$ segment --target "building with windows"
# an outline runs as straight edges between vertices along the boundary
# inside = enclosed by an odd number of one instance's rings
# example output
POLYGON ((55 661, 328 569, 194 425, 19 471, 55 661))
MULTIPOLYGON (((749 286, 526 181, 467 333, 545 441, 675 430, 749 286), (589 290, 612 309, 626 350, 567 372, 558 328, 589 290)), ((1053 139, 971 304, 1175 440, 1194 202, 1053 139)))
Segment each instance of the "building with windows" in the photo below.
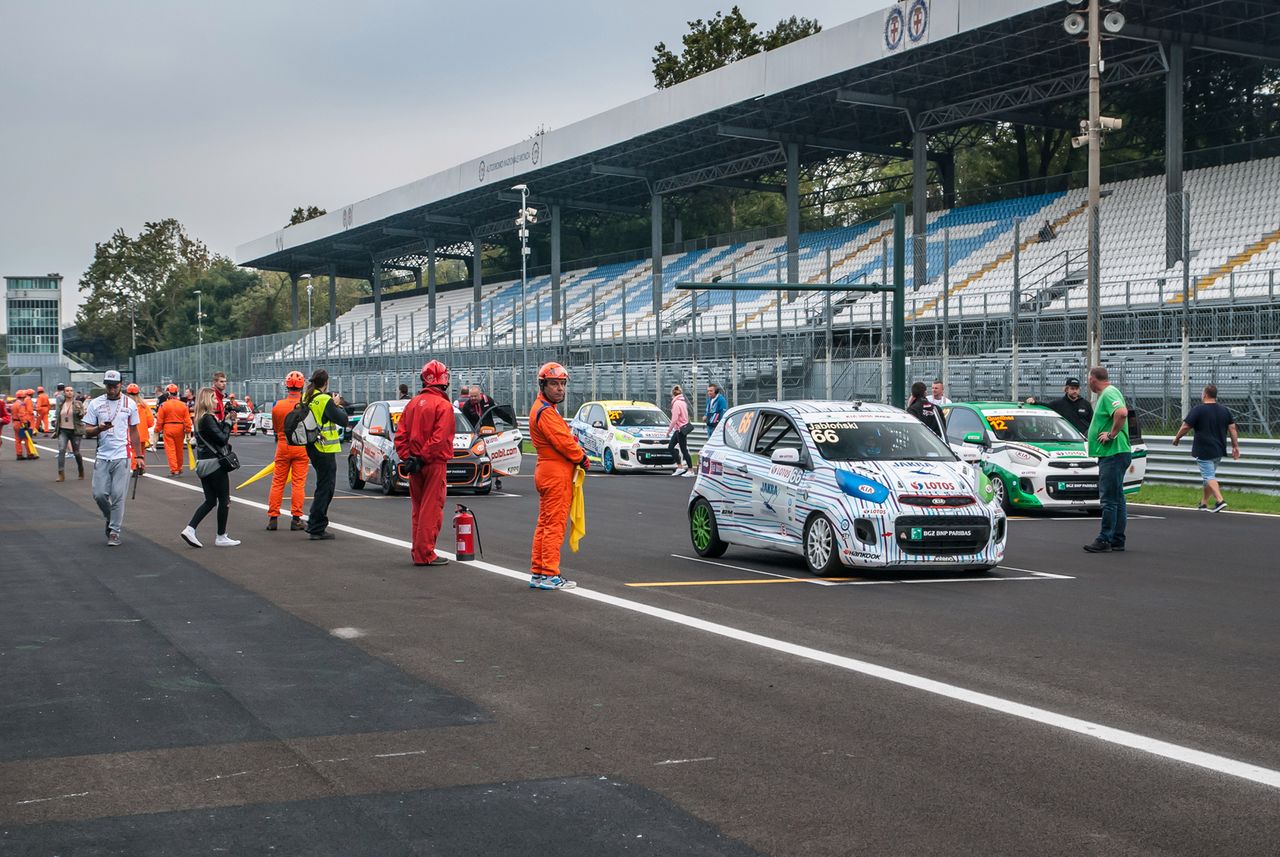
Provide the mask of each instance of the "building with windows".
POLYGON ((34 368, 60 365, 62 349, 60 312, 62 275, 49 274, 44 276, 6 276, 7 344, 9 366, 13 368, 34 368))

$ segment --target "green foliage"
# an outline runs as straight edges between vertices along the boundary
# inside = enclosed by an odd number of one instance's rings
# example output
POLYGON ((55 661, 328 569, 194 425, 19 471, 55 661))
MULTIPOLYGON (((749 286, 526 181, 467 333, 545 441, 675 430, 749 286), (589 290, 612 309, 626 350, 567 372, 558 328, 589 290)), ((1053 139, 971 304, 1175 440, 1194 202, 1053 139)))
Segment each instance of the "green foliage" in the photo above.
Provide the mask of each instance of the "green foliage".
POLYGON ((652 63, 656 88, 663 89, 763 51, 770 50, 820 31, 820 26, 816 20, 793 16, 778 23, 773 29, 760 33, 756 32, 758 24, 747 20, 736 4, 727 15, 719 11, 708 22, 701 19, 687 22, 689 30, 682 38, 683 48, 679 56, 670 51, 664 41, 655 45, 652 63))
POLYGON ((325 209, 312 205, 304 207, 295 207, 292 212, 289 222, 286 226, 293 226, 324 215, 328 212, 325 209))

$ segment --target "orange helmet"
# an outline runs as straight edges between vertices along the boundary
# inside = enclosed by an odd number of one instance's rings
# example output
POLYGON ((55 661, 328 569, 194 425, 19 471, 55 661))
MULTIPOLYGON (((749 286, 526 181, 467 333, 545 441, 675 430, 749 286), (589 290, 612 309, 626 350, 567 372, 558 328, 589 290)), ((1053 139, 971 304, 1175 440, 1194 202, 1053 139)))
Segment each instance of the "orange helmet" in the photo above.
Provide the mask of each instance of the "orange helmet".
POLYGON ((302 373, 296 370, 288 373, 285 378, 284 385, 287 389, 292 390, 296 389, 300 390, 304 388, 306 382, 302 373))
POLYGON ((43 393, 45 392, 45 388, 43 386, 39 386, 37 389, 38 394, 39 393, 43 393))
POLYGON ((568 382, 569 376, 565 369, 561 364, 553 362, 548 362, 539 369, 537 379, 541 382, 549 380, 562 380, 568 382))
POLYGON ((126 393, 131 395, 138 394, 140 391, 139 386, 135 383, 130 383, 126 388, 126 393))
POLYGON ((20 398, 25 398, 28 394, 28 390, 24 389, 20 389, 22 390, 17 391, 17 396, 20 398))
POLYGON ((429 386, 448 386, 450 382, 450 376, 448 368, 440 360, 431 360, 424 365, 421 372, 421 378, 424 385, 429 386))
POLYGON ((176 395, 179 392, 177 384, 171 383, 166 387, 166 392, 172 395, 176 395))

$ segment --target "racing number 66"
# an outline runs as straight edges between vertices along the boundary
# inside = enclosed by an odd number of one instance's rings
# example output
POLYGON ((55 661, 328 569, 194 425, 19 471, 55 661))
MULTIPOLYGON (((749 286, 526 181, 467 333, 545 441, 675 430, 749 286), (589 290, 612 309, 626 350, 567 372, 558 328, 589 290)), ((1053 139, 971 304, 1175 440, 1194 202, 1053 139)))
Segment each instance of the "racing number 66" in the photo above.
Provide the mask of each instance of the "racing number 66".
POLYGON ((819 444, 836 444, 840 440, 838 435, 833 429, 816 429, 810 433, 814 441, 819 444))

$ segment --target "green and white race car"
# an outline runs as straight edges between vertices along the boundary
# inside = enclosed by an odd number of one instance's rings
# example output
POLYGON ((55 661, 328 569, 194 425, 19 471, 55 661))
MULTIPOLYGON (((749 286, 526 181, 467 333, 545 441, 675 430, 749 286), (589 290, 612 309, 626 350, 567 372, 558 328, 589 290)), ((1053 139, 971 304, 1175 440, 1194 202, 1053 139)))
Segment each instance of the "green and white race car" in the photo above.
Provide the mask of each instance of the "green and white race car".
MULTIPOLYGON (((1100 509, 1097 460, 1088 456, 1086 440, 1071 423, 1046 406, 1004 402, 971 402, 950 404, 943 409, 947 423, 947 442, 962 459, 981 463, 1006 511, 1072 508, 1092 511, 1100 509)), ((1134 456, 1124 480, 1126 495, 1139 491, 1145 472, 1147 450, 1132 420, 1129 433, 1134 456)))

